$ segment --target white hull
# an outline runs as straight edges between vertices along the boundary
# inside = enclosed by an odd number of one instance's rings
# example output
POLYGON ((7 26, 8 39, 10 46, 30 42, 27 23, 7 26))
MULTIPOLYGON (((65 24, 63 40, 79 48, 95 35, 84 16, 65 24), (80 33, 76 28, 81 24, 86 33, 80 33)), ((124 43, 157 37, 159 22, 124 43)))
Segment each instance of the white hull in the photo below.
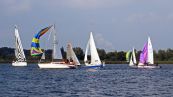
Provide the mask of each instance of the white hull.
POLYGON ((12 65, 13 66, 27 66, 27 62, 21 62, 15 61, 17 62, 13 62, 12 65))
POLYGON ((149 66, 146 65, 144 66, 137 66, 137 68, 147 68, 145 69, 149 68, 148 69, 160 68, 160 66, 148 65, 149 66))
POLYGON ((93 64, 95 65, 91 64, 85 63, 85 67, 90 67, 88 68, 92 67, 90 68, 100 67, 104 67, 106 65, 104 64, 93 64))
POLYGON ((129 67, 136 68, 141 68, 148 69, 161 68, 160 66, 148 65, 139 65, 137 66, 131 66, 129 67))
POLYGON ((133 68, 137 68, 139 66, 133 65, 128 65, 133 68))
POLYGON ((49 63, 38 63, 39 68, 50 68, 54 69, 52 68, 57 69, 64 69, 73 68, 77 68, 75 67, 77 66, 68 64, 58 63, 53 62, 49 63))

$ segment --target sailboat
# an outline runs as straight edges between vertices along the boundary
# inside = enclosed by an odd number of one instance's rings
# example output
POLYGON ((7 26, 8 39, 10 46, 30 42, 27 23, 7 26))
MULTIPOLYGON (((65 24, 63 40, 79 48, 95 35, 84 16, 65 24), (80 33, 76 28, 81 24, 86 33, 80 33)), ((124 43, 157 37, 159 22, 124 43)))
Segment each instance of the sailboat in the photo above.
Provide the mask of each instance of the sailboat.
POLYGON ((154 58, 152 44, 150 38, 151 37, 148 37, 148 41, 147 42, 144 46, 143 50, 142 51, 140 54, 140 56, 139 63, 137 67, 140 68, 159 68, 161 67, 157 65, 159 64, 154 64, 154 58))
POLYGON ((22 45, 19 34, 17 26, 15 26, 15 54, 16 60, 12 62, 12 66, 27 66, 27 64, 25 56, 22 45))
POLYGON ((135 52, 134 47, 132 50, 131 56, 130 54, 129 66, 134 67, 136 67, 137 64, 135 52))
MULTIPOLYGON (((53 49, 52 58, 52 62, 39 62, 38 64, 39 68, 61 68, 61 69, 65 68, 63 69, 68 68, 76 68, 77 65, 75 64, 70 64, 70 61, 68 64, 67 62, 62 60, 60 61, 55 61, 53 60, 58 60, 57 58, 56 49, 57 43, 55 30, 53 32, 53 49)), ((38 43, 40 42, 38 41, 35 42, 35 38, 37 41, 38 39, 39 41, 40 36, 47 32, 51 27, 52 29, 52 26, 45 28, 41 30, 38 34, 36 34, 32 41, 31 55, 40 55, 40 54, 44 55, 39 45, 35 46, 37 45, 33 45, 37 42, 38 43), (38 35, 39 37, 37 37, 38 35)), ((54 27, 56 26, 54 26, 53 29, 55 29, 54 27)), ((42 58, 44 58, 43 55, 42 58)))
POLYGON ((99 57, 96 47, 93 36, 92 32, 90 32, 90 36, 88 41, 85 53, 84 62, 86 67, 93 68, 98 67, 102 67, 105 65, 103 64, 102 63, 99 57), (87 57, 88 57, 88 51, 90 50, 91 59, 89 63, 89 61, 87 57))

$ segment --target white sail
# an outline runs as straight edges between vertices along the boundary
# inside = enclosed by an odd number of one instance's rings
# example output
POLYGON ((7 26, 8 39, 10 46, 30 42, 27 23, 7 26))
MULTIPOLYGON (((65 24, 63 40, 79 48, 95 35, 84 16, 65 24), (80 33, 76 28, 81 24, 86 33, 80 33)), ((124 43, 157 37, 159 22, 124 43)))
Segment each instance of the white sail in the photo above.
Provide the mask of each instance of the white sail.
POLYGON ((67 59, 69 60, 73 60, 73 61, 76 65, 80 65, 78 58, 76 56, 76 54, 75 54, 71 44, 69 43, 68 42, 67 49, 67 59))
POLYGON ((132 53, 131 55, 129 65, 130 66, 134 66, 133 57, 132 53))
POLYGON ((22 45, 19 34, 17 27, 16 25, 15 27, 15 54, 16 60, 12 62, 12 66, 27 66, 27 64, 25 56, 22 45))
POLYGON ((134 47, 132 52, 133 58, 133 63, 136 64, 137 64, 135 53, 134 47))
POLYGON ((152 44, 149 36, 148 38, 148 54, 147 63, 152 64, 154 64, 154 60, 153 51, 152 44))
POLYGON ((89 48, 90 38, 89 41, 88 41, 86 49, 84 58, 84 62, 87 63, 88 59, 88 57, 87 59, 88 53, 89 48))
POLYGON ((41 59, 44 60, 45 60, 45 52, 43 52, 41 59))
POLYGON ((137 63, 136 60, 135 51, 133 47, 132 53, 130 59, 129 66, 133 66, 137 63))
POLYGON ((87 55, 88 49, 90 49, 91 57, 91 63, 90 64, 86 63, 84 64, 87 65, 91 65, 89 66, 93 65, 93 66, 97 65, 101 65, 101 61, 98 54, 95 44, 94 39, 91 31, 90 35, 89 42, 88 42, 85 54, 85 58, 84 61, 87 61, 87 55))
POLYGON ((19 33, 17 27, 15 27, 15 54, 17 61, 22 61, 20 62, 25 61, 26 61, 26 60, 23 49, 20 38, 19 33))
POLYGON ((90 36, 90 44, 91 58, 91 64, 98 64, 96 65, 101 64, 101 61, 98 54, 95 44, 94 39, 91 31, 90 36))

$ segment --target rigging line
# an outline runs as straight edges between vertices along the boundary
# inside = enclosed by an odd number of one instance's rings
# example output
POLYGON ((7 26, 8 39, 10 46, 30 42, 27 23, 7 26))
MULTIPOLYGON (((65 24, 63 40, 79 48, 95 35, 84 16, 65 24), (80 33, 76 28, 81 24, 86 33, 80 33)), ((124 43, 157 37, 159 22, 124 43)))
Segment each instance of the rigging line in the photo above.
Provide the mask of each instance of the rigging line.
POLYGON ((48 38, 47 40, 46 38, 45 47, 46 45, 44 52, 45 54, 45 50, 49 49, 48 48, 48 42, 49 42, 52 31, 50 31, 48 38))

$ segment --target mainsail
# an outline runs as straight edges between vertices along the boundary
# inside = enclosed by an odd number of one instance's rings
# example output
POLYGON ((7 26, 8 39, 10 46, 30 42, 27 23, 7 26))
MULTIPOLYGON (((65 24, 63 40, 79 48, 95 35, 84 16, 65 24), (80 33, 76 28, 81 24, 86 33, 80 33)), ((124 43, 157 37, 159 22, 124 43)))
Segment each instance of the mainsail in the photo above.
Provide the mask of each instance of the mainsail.
POLYGON ((135 51, 134 47, 132 53, 133 59, 133 63, 136 64, 137 64, 135 52, 135 51))
POLYGON ((148 48, 148 47, 147 43, 146 43, 143 48, 142 53, 141 51, 139 62, 143 64, 145 64, 147 60, 148 48))
POLYGON ((129 65, 132 66, 136 65, 137 64, 136 60, 135 51, 133 47, 132 53, 130 59, 129 65))
POLYGON ((76 55, 73 50, 71 43, 68 43, 67 46, 67 59, 69 60, 73 60, 73 61, 76 65, 80 65, 78 58, 77 59, 76 55))
POLYGON ((35 35, 33 39, 32 38, 31 51, 31 56, 35 56, 42 55, 43 52, 42 51, 40 47, 39 42, 40 37, 46 33, 47 31, 48 33, 48 30, 53 26, 48 26, 50 27, 47 27, 43 29, 36 34, 35 35))
POLYGON ((17 61, 22 62, 22 61, 26 61, 26 60, 23 49, 22 45, 19 34, 17 27, 16 25, 15 27, 15 54, 17 61))
POLYGON ((89 41, 88 41, 86 49, 84 58, 84 62, 87 63, 88 61, 88 52, 89 48, 90 38, 89 41))
POLYGON ((153 50, 151 42, 150 37, 148 37, 148 59, 147 60, 148 64, 154 64, 154 61, 153 50))

